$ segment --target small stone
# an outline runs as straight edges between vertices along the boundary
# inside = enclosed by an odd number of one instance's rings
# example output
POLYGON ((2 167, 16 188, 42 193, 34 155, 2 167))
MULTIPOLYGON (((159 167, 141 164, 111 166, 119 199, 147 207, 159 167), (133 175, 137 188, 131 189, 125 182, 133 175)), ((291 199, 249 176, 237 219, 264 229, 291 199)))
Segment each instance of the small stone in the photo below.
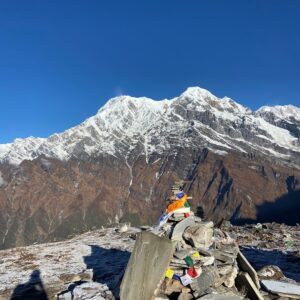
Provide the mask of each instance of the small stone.
POLYGON ((166 296, 161 294, 162 295, 158 295, 152 300, 166 300, 170 299, 166 296))
POLYGON ((257 273, 260 279, 269 279, 278 280, 284 277, 284 275, 281 270, 278 266, 268 265, 270 266, 266 266, 259 270, 257 273))
POLYGON ((171 295, 173 293, 180 293, 182 290, 183 286, 180 281, 172 279, 170 280, 165 280, 162 286, 162 292, 167 295, 171 295))
POLYGON ((193 246, 197 248, 204 248, 206 249, 210 247, 212 243, 213 229, 209 227, 204 224, 197 224, 197 225, 190 227, 185 230, 183 235, 184 239, 188 242, 193 246))
POLYGON ((224 280, 224 284, 225 286, 230 288, 234 286, 236 277, 237 277, 238 272, 236 268, 233 268, 231 272, 225 277, 227 277, 225 281, 224 280))
POLYGON ((170 265, 175 266, 181 267, 183 268, 187 268, 186 262, 184 260, 173 258, 170 264, 170 265))
POLYGON ((195 222, 197 223, 201 223, 202 221, 202 219, 198 216, 193 217, 195 218, 195 222))
POLYGON ((218 273, 221 275, 226 275, 232 272, 233 267, 230 265, 224 265, 220 267, 218 265, 218 273))
POLYGON ((106 284, 102 284, 95 282, 87 282, 82 284, 75 287, 73 291, 73 297, 74 300, 93 299, 99 299, 97 300, 103 299, 107 299, 114 300, 114 298, 112 294, 109 290, 106 284))
POLYGON ((210 274, 204 273, 203 273, 190 285, 193 291, 195 291, 200 295, 204 292, 212 285, 213 281, 213 279, 210 274))
POLYGON ((122 233, 127 232, 129 228, 127 224, 123 224, 119 229, 118 232, 122 233))
POLYGON ((231 264, 231 265, 233 264, 235 260, 235 256, 231 254, 223 252, 218 250, 214 250, 213 252, 212 250, 212 253, 215 259, 220 261, 224 263, 231 264))
POLYGON ((187 250, 179 250, 181 251, 176 251, 174 254, 174 256, 178 258, 179 259, 183 259, 187 256, 189 255, 189 251, 187 250))
POLYGON ((73 300, 73 297, 71 292, 67 292, 60 294, 56 296, 57 298, 57 300, 73 300))
POLYGON ((213 264, 215 260, 216 259, 212 256, 208 257, 205 257, 201 256, 200 259, 201 263, 202 261, 203 266, 208 266, 213 264))
POLYGON ((181 293, 178 298, 178 300, 192 300, 193 299, 193 295, 189 293, 181 293))
POLYGON ((197 249, 199 253, 205 256, 212 256, 212 254, 208 251, 204 249, 199 247, 198 249, 197 249))
POLYGON ((75 275, 72 279, 71 282, 77 282, 81 281, 81 277, 79 275, 75 275))
POLYGON ((186 286, 182 288, 182 293, 190 293, 191 291, 191 289, 187 286, 186 286))

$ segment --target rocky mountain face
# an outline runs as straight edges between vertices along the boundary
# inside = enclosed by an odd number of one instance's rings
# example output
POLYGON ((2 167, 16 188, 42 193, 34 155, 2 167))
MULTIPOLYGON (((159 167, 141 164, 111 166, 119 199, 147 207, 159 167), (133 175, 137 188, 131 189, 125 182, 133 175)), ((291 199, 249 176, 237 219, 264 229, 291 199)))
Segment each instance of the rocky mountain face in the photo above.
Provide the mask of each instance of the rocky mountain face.
POLYGON ((13 143, 0 145, 0 248, 5 248, 61 239, 73 234, 121 221, 129 221, 135 225, 156 222, 174 180, 186 179, 185 191, 193 196, 192 205, 196 208, 201 205, 206 216, 216 222, 229 219, 233 222, 258 221, 282 221, 292 224, 300 221, 297 213, 300 207, 299 197, 300 181, 300 109, 292 106, 263 107, 255 113, 227 97, 220 99, 203 89, 190 88, 178 97, 170 100, 155 101, 147 98, 137 98, 122 96, 110 100, 96 114, 79 125, 59 134, 55 134, 46 139, 38 138, 17 139, 13 143))

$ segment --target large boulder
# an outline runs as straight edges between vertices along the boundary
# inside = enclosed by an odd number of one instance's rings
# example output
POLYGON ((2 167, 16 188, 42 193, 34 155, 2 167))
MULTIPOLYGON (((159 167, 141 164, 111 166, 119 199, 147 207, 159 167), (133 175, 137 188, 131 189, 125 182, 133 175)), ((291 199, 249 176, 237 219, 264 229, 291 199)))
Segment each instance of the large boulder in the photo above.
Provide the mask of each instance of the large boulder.
POLYGON ((184 239, 194 247, 207 249, 208 248, 212 245, 213 229, 213 224, 212 222, 209 222, 205 223, 201 223, 194 226, 189 227, 185 230, 183 235, 184 239))

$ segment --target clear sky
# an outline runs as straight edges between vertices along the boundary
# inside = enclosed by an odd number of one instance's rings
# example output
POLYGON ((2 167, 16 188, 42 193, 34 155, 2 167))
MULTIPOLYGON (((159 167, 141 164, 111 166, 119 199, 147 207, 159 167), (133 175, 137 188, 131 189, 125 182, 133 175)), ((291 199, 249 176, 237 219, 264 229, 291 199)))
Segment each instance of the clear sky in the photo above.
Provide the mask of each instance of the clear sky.
POLYGON ((187 1, 165 0, 118 0, 85 0, 0 0, 0 143, 10 142, 18 137, 36 136, 45 137, 55 132, 60 132, 79 123, 96 112, 109 98, 121 94, 136 96, 146 96, 156 99, 171 98, 180 94, 189 86, 199 86, 207 89, 219 97, 228 96, 254 110, 263 105, 288 104, 300 105, 300 0, 191 0, 187 1))

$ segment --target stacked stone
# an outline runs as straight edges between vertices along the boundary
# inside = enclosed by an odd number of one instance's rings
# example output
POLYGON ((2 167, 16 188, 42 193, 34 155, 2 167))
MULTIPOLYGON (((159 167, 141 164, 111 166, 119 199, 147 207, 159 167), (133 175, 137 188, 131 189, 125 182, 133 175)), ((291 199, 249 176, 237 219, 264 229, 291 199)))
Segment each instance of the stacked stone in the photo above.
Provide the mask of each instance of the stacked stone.
POLYGON ((213 222, 203 220, 192 212, 188 203, 188 197, 182 190, 182 181, 173 186, 173 194, 167 206, 166 211, 160 219, 159 226, 152 230, 143 232, 137 236, 136 243, 125 272, 121 287, 121 300, 135 300, 139 299, 148 300, 177 299, 181 300, 202 299, 232 300, 237 299, 264 299, 260 292, 260 284, 258 275, 240 251, 235 239, 228 233, 214 226, 213 222))
MULTIPOLYGON (((173 257, 166 271, 164 280, 160 286, 157 299, 178 299, 183 300, 196 299, 207 294, 216 293, 220 293, 224 295, 224 288, 226 289, 225 293, 232 299, 240 299, 239 294, 235 286, 235 279, 238 273, 237 260, 239 249, 235 241, 219 229, 214 228, 213 222, 207 222, 196 216, 191 211, 188 213, 179 213, 176 209, 161 227, 160 234, 170 238, 175 248, 174 249, 173 257)), ((180 192, 180 189, 173 188, 174 194, 180 192)))

